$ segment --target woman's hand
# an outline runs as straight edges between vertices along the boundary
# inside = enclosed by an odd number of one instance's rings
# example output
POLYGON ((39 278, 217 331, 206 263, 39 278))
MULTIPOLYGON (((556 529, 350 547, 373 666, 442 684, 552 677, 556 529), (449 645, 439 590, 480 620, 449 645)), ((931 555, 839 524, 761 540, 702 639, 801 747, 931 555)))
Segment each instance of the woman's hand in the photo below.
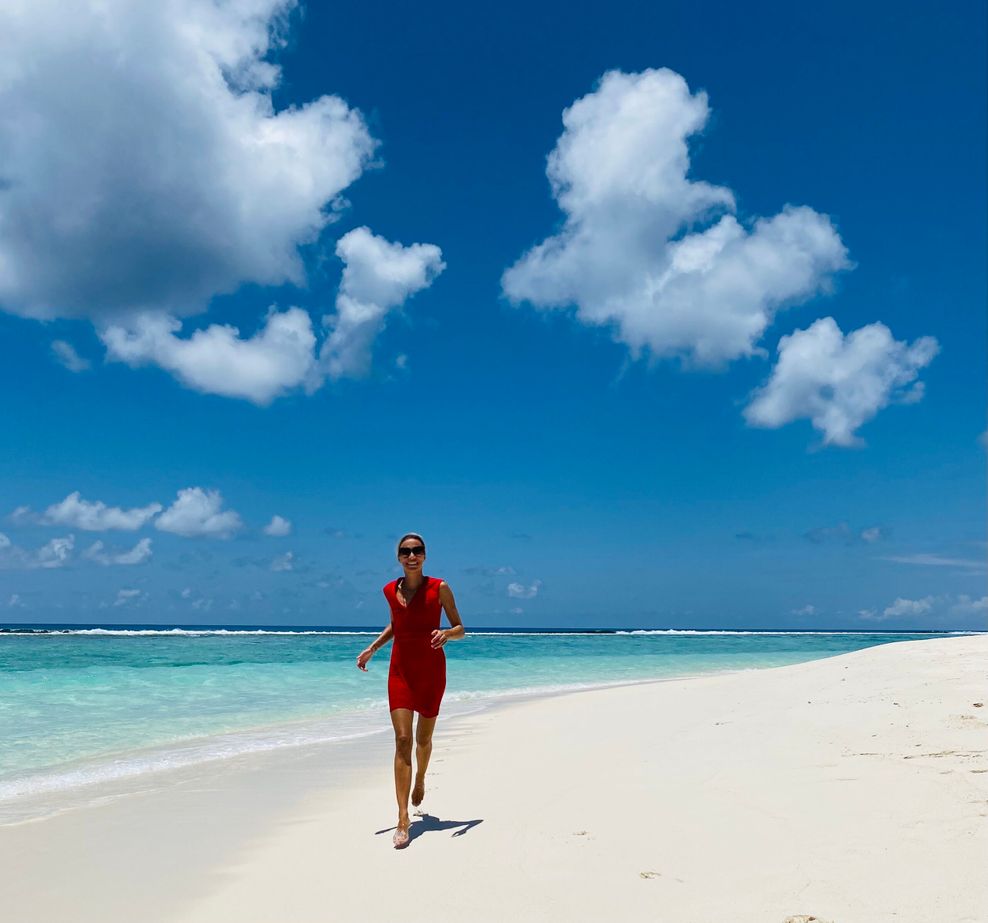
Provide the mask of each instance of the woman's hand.
POLYGON ((367 672, 367 664, 375 653, 373 649, 367 648, 358 655, 356 663, 357 667, 362 671, 367 672))
POLYGON ((430 643, 433 649, 438 649, 444 646, 448 639, 446 630, 441 629, 437 629, 432 632, 430 643))

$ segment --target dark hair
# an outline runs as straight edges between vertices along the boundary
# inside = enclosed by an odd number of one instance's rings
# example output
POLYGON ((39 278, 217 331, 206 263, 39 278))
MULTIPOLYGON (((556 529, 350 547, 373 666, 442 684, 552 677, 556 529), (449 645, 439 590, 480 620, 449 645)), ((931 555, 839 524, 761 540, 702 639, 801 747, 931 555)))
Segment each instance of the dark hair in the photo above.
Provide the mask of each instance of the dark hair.
POLYGON ((424 548, 426 544, 424 538, 419 534, 414 532, 410 532, 403 535, 399 540, 395 549, 399 549, 404 541, 410 538, 417 539, 424 548))

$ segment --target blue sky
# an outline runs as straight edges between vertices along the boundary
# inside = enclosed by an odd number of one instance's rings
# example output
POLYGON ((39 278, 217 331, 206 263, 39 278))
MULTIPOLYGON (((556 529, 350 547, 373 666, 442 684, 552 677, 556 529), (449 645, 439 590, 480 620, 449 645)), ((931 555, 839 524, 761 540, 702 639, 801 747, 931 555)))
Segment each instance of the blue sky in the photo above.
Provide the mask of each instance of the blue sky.
POLYGON ((610 4, 503 4, 482 13, 458 4, 364 4, 359 9, 266 0, 220 7, 184 0, 136 11, 120 0, 98 18, 83 4, 69 16, 43 3, 6 17, 0 83, 0 314, 4 415, 0 438, 0 621, 375 624, 386 618, 379 587, 396 574, 392 541, 408 528, 429 539, 430 571, 450 580, 468 625, 543 626, 985 628, 986 34, 983 4, 826 4, 610 4))

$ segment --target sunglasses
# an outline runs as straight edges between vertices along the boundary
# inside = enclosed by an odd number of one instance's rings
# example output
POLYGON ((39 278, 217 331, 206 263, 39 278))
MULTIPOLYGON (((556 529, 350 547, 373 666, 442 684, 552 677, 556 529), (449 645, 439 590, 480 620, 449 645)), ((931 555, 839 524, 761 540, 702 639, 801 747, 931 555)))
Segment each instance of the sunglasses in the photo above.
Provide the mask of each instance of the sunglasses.
POLYGON ((421 556, 425 554, 425 545, 415 545, 417 546, 404 547, 398 548, 398 553, 399 557, 408 557, 412 555, 421 556))

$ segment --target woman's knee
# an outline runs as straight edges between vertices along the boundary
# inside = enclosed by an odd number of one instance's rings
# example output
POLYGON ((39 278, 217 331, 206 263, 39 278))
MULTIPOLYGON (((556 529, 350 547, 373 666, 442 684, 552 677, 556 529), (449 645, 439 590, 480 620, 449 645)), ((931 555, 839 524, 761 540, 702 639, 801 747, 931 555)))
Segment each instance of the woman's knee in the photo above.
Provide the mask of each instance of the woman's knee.
POLYGON ((432 744, 432 734, 431 731, 428 733, 416 732, 416 744, 418 748, 429 748, 432 744))
POLYGON ((412 748, 412 738, 410 733, 401 732, 397 732, 395 736, 395 741, 396 753, 403 758, 410 759, 412 748))

